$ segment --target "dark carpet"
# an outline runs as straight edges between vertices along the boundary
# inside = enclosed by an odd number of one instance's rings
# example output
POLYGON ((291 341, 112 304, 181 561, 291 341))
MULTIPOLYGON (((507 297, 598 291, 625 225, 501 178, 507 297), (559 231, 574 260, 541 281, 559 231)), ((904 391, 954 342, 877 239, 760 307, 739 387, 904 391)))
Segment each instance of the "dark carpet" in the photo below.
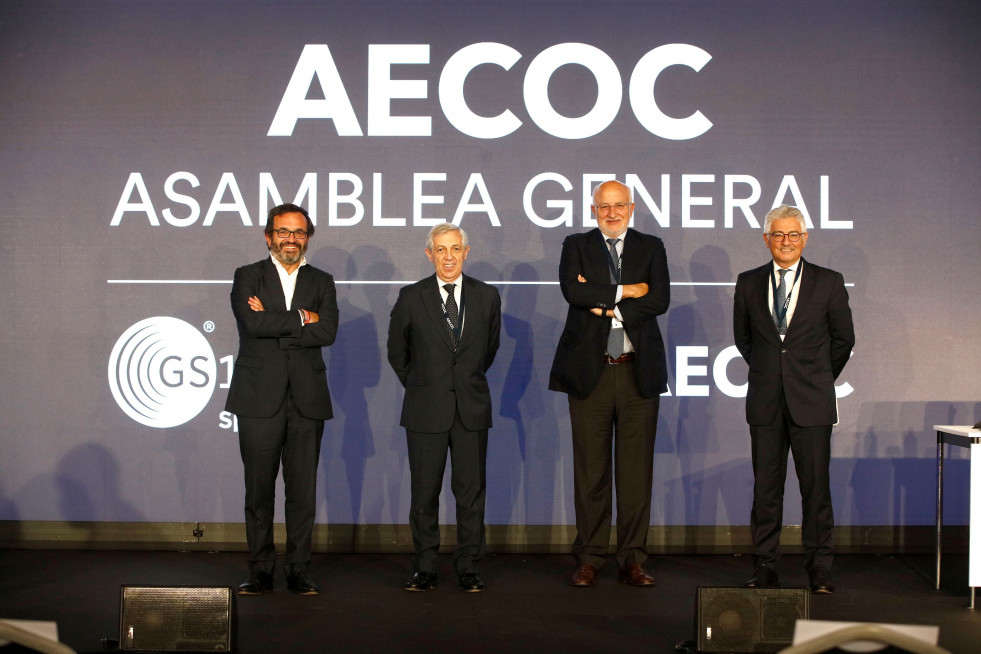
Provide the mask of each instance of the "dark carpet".
MULTIPOLYGON (((631 587, 617 581, 614 561, 608 562, 596 587, 584 589, 569 586, 574 561, 563 555, 490 555, 480 566, 487 592, 463 593, 457 589, 449 557, 442 562, 439 588, 425 593, 411 593, 401 590, 412 569, 408 555, 315 555, 311 574, 324 591, 317 597, 300 597, 288 592, 279 570, 274 591, 260 596, 236 597, 236 651, 243 653, 316 652, 618 652, 672 652, 678 642, 693 639, 696 586, 738 586, 752 573, 748 556, 705 555, 651 557, 648 567, 659 583, 653 589, 631 587)), ((246 553, 32 550, 0 549, 0 617, 56 621, 62 642, 80 652, 103 652, 103 638, 118 639, 119 591, 122 584, 147 585, 234 586, 247 579, 246 553)), ((811 619, 939 625, 939 645, 957 654, 981 651, 981 611, 968 610, 966 556, 946 556, 942 591, 934 590, 932 556, 849 555, 836 557, 835 595, 811 597, 811 619)), ((801 586, 807 581, 798 556, 786 556, 780 568, 782 586, 801 586)))

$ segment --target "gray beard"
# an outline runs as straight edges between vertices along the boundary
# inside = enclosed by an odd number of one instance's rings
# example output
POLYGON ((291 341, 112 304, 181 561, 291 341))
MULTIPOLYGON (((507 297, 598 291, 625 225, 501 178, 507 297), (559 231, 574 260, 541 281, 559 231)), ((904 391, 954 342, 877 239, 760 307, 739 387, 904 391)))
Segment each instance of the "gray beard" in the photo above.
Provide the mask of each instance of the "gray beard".
POLYGON ((306 244, 299 246, 297 253, 294 255, 289 255, 283 252, 281 247, 270 247, 269 249, 273 257, 275 258, 284 265, 291 265, 300 261, 304 255, 306 250, 306 244))

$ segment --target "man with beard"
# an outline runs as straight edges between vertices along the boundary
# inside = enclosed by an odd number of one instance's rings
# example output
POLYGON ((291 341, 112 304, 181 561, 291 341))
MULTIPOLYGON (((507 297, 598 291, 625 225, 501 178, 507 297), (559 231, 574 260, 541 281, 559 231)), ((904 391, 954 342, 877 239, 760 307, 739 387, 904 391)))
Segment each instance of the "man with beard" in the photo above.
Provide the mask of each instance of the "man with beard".
POLYGON ((563 243, 559 268, 560 289, 569 305, 565 326, 557 347, 550 374, 549 389, 568 394, 573 448, 573 474, 577 533, 572 550, 578 564, 571 583, 577 587, 594 587, 609 548, 614 487, 616 492, 617 560, 620 581, 631 586, 652 587, 656 581, 643 567, 646 560, 653 478, 653 459, 660 394, 667 390, 667 371, 664 345, 657 320, 670 306, 670 283, 665 249, 660 239, 628 227, 635 207, 630 187, 612 179, 594 188, 592 208, 599 228, 568 236, 563 243))
POLYGON ((273 535, 275 485, 282 460, 285 495, 286 546, 284 563, 288 589, 300 595, 318 595, 319 589, 307 574, 315 516, 317 471, 324 421, 332 418, 332 407, 321 349, 334 343, 339 320, 333 276, 308 264, 304 256, 315 228, 305 209, 293 204, 284 204, 270 209, 264 235, 271 257, 236 269, 230 299, 238 327, 240 346, 225 408, 238 416, 240 448, 245 474, 245 520, 250 555, 248 580, 239 586, 238 595, 254 595, 272 589, 276 557, 273 535))

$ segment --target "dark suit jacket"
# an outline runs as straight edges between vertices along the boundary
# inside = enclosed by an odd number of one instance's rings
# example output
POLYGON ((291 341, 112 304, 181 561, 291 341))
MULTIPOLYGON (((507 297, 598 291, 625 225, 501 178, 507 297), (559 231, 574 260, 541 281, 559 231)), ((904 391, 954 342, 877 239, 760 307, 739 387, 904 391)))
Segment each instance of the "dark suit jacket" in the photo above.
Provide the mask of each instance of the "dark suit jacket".
MULTIPOLYGON (((550 375, 549 388, 581 399, 587 397, 594 389, 602 372, 611 319, 591 314, 590 308, 612 309, 615 305, 616 285, 611 283, 608 248, 601 231, 595 228, 589 232, 567 236, 563 244, 559 271, 560 287, 569 307, 565 326, 557 347, 550 375), (588 282, 578 282, 578 275, 582 275, 588 282)), ((621 284, 647 283, 650 289, 644 297, 622 299, 619 305, 625 329, 636 353, 635 373, 638 389, 645 398, 657 397, 667 389, 667 373, 664 344, 656 318, 667 311, 670 301, 670 285, 665 250, 659 238, 629 229, 625 232, 621 266, 621 284)))
POLYGON ((226 403, 226 410, 241 416, 264 417, 272 415, 281 405, 288 387, 300 412, 308 418, 326 420, 332 418, 332 407, 321 348, 333 344, 337 332, 338 316, 335 285, 331 275, 310 265, 299 267, 291 310, 287 311, 282 285, 274 264, 267 258, 258 262, 238 268, 235 272, 231 295, 231 304, 237 322, 240 344, 226 403), (298 312, 300 308, 318 313, 320 321, 303 326, 298 312), (260 299, 265 310, 257 313, 248 306, 248 298, 254 295, 260 299))
POLYGON ((400 424, 411 432, 441 433, 450 431, 457 410, 466 429, 477 432, 492 427, 492 403, 486 373, 493 361, 499 346, 501 311, 501 300, 496 288, 466 275, 462 276, 462 299, 465 312, 462 334, 457 351, 453 351, 446 325, 436 274, 402 288, 391 314, 388 337, 388 360, 405 389, 400 424))
POLYGON ((772 422, 782 388, 790 414, 795 423, 803 427, 835 424, 837 419, 834 383, 849 359, 855 338, 847 291, 841 273, 803 261, 797 304, 783 342, 773 320, 768 295, 773 263, 739 274, 736 285, 734 303, 734 337, 736 346, 749 365, 746 413, 748 424, 763 425, 772 422))

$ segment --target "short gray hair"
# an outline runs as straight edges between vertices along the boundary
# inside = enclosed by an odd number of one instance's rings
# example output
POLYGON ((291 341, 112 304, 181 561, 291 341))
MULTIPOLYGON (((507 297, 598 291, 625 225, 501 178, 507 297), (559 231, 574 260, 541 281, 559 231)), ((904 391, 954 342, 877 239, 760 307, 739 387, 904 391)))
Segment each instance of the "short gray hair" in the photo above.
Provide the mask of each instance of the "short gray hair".
POLYGON ((800 209, 794 206, 783 204, 771 210, 766 214, 764 226, 764 234, 769 234, 772 223, 776 220, 788 218, 796 218, 799 224, 799 231, 802 233, 807 233, 807 228, 806 221, 800 209))
POLYGON ((451 223, 445 222, 433 226, 427 236, 426 245, 426 249, 432 252, 434 247, 434 238, 453 231, 458 231, 461 237, 464 249, 469 248, 469 241, 466 232, 460 227, 451 223))

